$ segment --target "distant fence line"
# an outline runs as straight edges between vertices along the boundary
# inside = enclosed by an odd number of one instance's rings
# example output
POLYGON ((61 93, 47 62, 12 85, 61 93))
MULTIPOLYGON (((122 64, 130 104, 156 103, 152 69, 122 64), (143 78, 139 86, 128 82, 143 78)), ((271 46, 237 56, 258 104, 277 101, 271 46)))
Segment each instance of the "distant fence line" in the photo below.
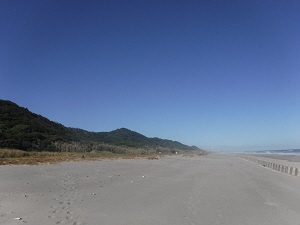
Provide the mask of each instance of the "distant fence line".
POLYGON ((297 167, 289 166, 284 165, 276 163, 269 161, 264 160, 251 157, 242 157, 245 159, 249 161, 255 162, 256 163, 264 167, 266 167, 280 172, 288 174, 294 176, 300 176, 300 172, 298 168, 297 167))

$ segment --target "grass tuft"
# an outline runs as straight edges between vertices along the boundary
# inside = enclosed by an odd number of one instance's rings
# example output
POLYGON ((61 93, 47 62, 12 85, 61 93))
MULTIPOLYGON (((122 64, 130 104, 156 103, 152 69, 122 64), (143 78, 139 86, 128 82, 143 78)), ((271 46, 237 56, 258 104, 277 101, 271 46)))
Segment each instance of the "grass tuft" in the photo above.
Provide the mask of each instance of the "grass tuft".
POLYGON ((1 159, 6 158, 18 158, 22 157, 29 156, 29 153, 25 151, 12 149, 0 149, 0 157, 1 159))

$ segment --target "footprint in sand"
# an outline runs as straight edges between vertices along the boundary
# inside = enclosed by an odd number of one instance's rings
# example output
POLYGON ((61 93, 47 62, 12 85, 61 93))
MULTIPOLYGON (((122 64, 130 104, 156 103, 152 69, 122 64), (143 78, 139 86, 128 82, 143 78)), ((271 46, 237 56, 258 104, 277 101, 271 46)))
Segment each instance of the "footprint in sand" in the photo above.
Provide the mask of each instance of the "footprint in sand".
POLYGON ((66 214, 71 214, 69 215, 75 214, 70 210, 66 212, 68 213, 66 214))
POLYGON ((51 209, 53 214, 48 216, 48 218, 55 219, 56 219, 56 223, 54 224, 60 224, 64 223, 76 225, 83 225, 83 223, 78 221, 80 217, 78 216, 74 217, 74 213, 71 208, 73 204, 77 201, 78 192, 76 186, 79 184, 73 179, 75 178, 71 176, 63 173, 61 175, 61 191, 58 195, 54 196, 53 197, 52 199, 55 203, 50 206, 51 209))

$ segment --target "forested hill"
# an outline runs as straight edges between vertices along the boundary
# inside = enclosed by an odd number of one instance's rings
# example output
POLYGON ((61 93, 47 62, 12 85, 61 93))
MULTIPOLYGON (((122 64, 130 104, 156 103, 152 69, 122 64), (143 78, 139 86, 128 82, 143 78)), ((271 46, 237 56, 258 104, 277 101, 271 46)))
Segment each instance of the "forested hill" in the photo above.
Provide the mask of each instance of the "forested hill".
POLYGON ((110 132, 91 132, 80 129, 66 127, 61 124, 52 121, 42 116, 31 112, 27 109, 19 106, 11 101, 0 100, 0 148, 11 148, 29 151, 90 151, 94 150, 103 151, 111 151, 122 152, 122 147, 131 148, 138 148, 144 151, 163 151, 186 150, 201 150, 194 146, 188 146, 179 142, 157 138, 149 138, 143 135, 125 128, 118 129, 110 132))

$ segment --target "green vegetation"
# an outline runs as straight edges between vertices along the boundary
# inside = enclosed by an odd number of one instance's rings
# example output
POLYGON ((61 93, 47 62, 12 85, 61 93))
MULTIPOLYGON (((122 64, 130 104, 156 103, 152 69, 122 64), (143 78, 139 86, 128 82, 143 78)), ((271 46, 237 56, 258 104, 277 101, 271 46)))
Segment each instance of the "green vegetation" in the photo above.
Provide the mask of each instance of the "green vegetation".
POLYGON ((29 156, 29 153, 25 151, 10 149, 1 149, 0 152, 0 159, 9 158, 18 158, 22 157, 29 156))
POLYGON ((117 154, 145 154, 162 152, 163 153, 170 153, 178 151, 193 151, 201 150, 196 147, 187 146, 175 141, 159 139, 160 138, 149 138, 136 132, 123 128, 108 132, 90 132, 80 129, 66 127, 61 124, 52 121, 40 115, 30 112, 28 109, 21 107, 11 101, 0 100, 0 148, 17 149, 28 152, 33 151, 42 152, 40 151, 61 152, 109 152, 117 154))
POLYGON ((92 151, 90 152, 48 152, 44 151, 42 152, 30 151, 28 152, 19 150, 9 149, 0 149, 0 165, 19 164, 25 164, 30 165, 42 163, 56 163, 64 161, 72 161, 95 160, 108 159, 125 158, 148 157, 158 157, 151 154, 144 155, 134 154, 117 154, 110 152, 103 151, 99 152, 92 151))
MULTIPOLYGON (((101 151, 79 152, 54 152, 44 151, 40 152, 32 151, 26 151, 11 149, 0 149, 0 165, 7 165, 14 164, 25 165, 23 164, 32 165, 42 163, 50 163, 52 164, 64 161, 86 161, 108 159, 117 159, 121 158, 126 159, 141 158, 145 158, 149 160, 157 160, 160 158, 165 156, 165 154, 161 154, 153 153, 141 154, 133 148, 131 152, 127 152, 124 154, 114 153, 106 151, 101 151)), ((205 155, 205 153, 200 151, 194 152, 196 151, 185 151, 181 153, 183 157, 187 157, 200 156, 205 155)))

